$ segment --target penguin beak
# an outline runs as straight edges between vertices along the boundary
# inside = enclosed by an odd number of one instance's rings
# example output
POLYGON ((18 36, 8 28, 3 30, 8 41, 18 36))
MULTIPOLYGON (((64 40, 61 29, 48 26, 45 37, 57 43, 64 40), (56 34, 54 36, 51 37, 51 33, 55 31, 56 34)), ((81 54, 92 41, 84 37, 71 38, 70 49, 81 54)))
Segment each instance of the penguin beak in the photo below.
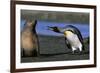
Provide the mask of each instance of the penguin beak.
POLYGON ((48 26, 48 30, 53 30, 53 27, 48 26))

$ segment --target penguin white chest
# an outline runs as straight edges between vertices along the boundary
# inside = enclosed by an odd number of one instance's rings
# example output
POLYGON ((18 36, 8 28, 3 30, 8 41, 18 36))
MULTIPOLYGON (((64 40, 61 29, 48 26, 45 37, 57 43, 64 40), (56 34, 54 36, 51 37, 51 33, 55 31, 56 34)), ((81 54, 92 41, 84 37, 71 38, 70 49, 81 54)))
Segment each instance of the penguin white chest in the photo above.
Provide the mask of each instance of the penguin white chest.
POLYGON ((82 45, 77 35, 73 33, 70 31, 65 31, 65 34, 64 32, 66 39, 67 37, 68 42, 70 43, 72 47, 77 48, 81 47, 82 45))

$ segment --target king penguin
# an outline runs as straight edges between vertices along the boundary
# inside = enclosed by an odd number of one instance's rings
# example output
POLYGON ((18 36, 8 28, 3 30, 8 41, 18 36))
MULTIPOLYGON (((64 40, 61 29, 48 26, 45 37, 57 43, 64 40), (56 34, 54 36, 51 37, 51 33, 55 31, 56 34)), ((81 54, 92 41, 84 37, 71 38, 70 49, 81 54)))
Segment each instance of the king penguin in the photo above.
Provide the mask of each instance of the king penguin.
POLYGON ((72 54, 73 53, 77 50, 79 50, 81 52, 84 50, 83 39, 81 34, 79 30, 79 29, 74 26, 70 25, 65 26, 67 27, 60 28, 55 26, 53 27, 49 27, 49 30, 51 30, 55 32, 64 34, 65 39, 67 47, 72 50, 72 54))

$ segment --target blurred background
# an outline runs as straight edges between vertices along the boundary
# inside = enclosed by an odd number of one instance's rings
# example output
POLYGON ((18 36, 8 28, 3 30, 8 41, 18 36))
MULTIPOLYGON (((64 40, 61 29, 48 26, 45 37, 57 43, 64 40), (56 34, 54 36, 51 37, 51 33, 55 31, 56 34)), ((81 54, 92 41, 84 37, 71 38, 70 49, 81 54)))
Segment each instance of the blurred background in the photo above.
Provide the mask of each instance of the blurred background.
POLYGON ((83 37, 88 37, 89 35, 89 13, 81 13, 77 12, 79 13, 71 12, 60 12, 46 11, 41 11, 27 10, 21 10, 21 29, 23 29, 23 26, 27 20, 31 20, 31 21, 35 19, 38 21, 36 28, 37 34, 46 35, 61 36, 61 34, 56 33, 52 31, 48 30, 48 26, 52 26, 65 27, 67 25, 72 25, 77 27, 80 31, 83 37))

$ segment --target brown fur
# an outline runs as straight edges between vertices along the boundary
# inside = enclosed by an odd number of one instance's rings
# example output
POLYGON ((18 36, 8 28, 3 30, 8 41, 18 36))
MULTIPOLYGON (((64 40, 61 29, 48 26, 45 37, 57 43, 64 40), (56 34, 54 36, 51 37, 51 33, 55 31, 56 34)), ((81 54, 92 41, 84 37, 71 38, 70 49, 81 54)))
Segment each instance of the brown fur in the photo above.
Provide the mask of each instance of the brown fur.
POLYGON ((21 48, 23 49, 25 56, 33 56, 31 55, 35 52, 32 51, 34 51, 38 52, 38 39, 36 33, 35 27, 36 25, 36 21, 29 22, 29 20, 24 27, 23 31, 21 33, 21 48))

